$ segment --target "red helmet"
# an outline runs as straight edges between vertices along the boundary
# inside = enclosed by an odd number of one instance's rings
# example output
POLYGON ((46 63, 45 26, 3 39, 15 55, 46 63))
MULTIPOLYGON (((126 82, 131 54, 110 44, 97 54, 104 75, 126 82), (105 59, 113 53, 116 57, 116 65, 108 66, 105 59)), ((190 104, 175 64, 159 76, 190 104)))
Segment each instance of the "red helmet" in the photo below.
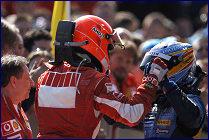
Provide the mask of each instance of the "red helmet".
POLYGON ((117 46, 119 46, 123 47, 124 45, 117 33, 116 33, 106 21, 96 16, 91 15, 87 15, 81 17, 74 21, 76 22, 73 38, 73 42, 83 42, 87 40, 88 40, 88 44, 81 46, 79 46, 88 52, 92 55, 98 60, 102 67, 102 72, 105 73, 109 68, 109 59, 108 50, 117 46))

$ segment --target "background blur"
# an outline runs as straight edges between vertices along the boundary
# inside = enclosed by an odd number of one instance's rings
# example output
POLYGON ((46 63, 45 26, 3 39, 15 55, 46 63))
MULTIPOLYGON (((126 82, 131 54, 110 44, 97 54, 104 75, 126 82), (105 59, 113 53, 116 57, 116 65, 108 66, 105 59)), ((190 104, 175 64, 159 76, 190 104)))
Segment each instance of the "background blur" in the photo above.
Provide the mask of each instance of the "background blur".
MULTIPOLYGON (((138 66, 145 52, 150 48, 152 44, 145 45, 145 42, 151 39, 161 39, 170 36, 176 37, 178 41, 187 42, 193 45, 195 54, 199 64, 203 67, 206 72, 208 72, 208 1, 105 1, 71 1, 70 6, 71 6, 70 17, 72 21, 83 15, 90 14, 96 15, 104 19, 114 28, 122 27, 126 29, 125 31, 120 30, 123 34, 125 38, 133 41, 137 47, 138 58, 136 66, 138 66)), ((50 32, 52 15, 54 3, 53 1, 1 1, 1 18, 3 18, 18 28, 23 39, 24 39, 26 33, 32 30, 38 30, 42 29, 50 32)), ((128 129, 123 129, 117 128, 115 132, 115 138, 126 139, 128 138, 133 139, 144 139, 143 131, 128 129)), ((107 138, 111 138, 112 134, 112 126, 109 125, 102 119, 101 132, 101 138, 103 134, 107 138)), ((203 93, 201 96, 205 103, 207 110, 208 102, 208 80, 204 80, 205 83, 201 89, 203 93)), ((208 122, 206 121, 201 138, 208 139, 208 122)), ((28 57, 29 52, 23 54, 23 56, 28 57)))

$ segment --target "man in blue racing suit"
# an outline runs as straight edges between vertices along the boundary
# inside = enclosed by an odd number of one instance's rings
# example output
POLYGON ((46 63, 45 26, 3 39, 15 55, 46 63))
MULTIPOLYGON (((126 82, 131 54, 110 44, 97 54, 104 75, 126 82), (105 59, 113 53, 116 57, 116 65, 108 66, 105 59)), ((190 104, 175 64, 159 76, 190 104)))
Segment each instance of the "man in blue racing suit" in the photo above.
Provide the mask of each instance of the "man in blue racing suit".
POLYGON ((149 69, 149 63, 156 57, 161 58, 167 65, 169 70, 167 74, 167 78, 161 83, 161 89, 157 90, 159 95, 157 99, 153 104, 153 107, 151 111, 144 119, 144 131, 145 139, 158 138, 187 139, 196 138, 200 138, 201 131, 206 115, 205 105, 202 100, 199 96, 201 93, 198 88, 199 84, 206 75, 199 66, 196 65, 195 57, 193 53, 193 49, 191 45, 186 43, 174 42, 169 42, 165 43, 160 43, 147 52, 141 63, 140 68, 146 73, 149 69))

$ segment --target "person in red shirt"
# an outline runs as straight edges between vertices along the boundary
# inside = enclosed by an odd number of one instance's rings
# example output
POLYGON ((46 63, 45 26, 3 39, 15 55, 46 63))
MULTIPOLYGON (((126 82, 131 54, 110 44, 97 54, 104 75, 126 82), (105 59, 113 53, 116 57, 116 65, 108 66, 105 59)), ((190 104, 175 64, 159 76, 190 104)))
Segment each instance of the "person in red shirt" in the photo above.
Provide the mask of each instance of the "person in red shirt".
MULTIPOLYGON (((137 81, 137 80, 133 74, 131 72, 134 66, 134 63, 137 59, 137 49, 135 43, 131 41, 127 40, 125 42, 125 49, 118 48, 114 48, 116 49, 110 51, 110 76, 114 91, 123 93, 126 97, 131 98, 137 92, 137 88, 139 84, 137 81)), ((113 126, 112 129, 112 139, 115 138, 116 126, 113 126)), ((104 118, 110 125, 112 120, 110 117, 109 117, 105 115, 104 114, 104 118)))
POLYGON ((25 58, 20 56, 10 55, 4 55, 1 59, 1 139, 32 139, 32 133, 29 122, 22 108, 21 107, 21 102, 26 99, 29 98, 29 92, 31 87, 34 86, 34 83, 30 77, 27 66, 26 65, 27 62, 25 58))
POLYGON ((137 51, 136 46, 134 43, 134 42, 126 40, 125 43, 125 49, 117 48, 113 49, 115 50, 110 51, 110 73, 111 79, 115 92, 118 92, 125 93, 123 94, 130 98, 131 97, 135 94, 137 90, 138 84, 137 80, 131 72, 132 69, 134 65, 134 61, 138 60, 137 59, 137 51))
POLYGON ((134 126, 140 122, 151 109, 151 103, 156 99, 155 94, 157 90, 159 81, 161 82, 167 71, 167 67, 163 61, 158 58, 154 59, 147 74, 142 83, 138 88, 136 93, 130 98, 126 97, 123 93, 118 92, 114 92, 111 81, 108 75, 109 63, 109 56, 108 51, 117 46, 123 47, 124 45, 118 35, 110 26, 106 21, 96 16, 91 15, 87 15, 79 18, 73 22, 69 21, 60 21, 57 30, 55 43, 55 61, 47 64, 49 69, 40 76, 37 83, 35 102, 35 109, 38 120, 39 131, 38 138, 56 138, 72 138, 70 139, 78 138, 89 139, 94 138, 97 136, 100 126, 100 122, 104 114, 110 117, 116 121, 130 126, 134 126))

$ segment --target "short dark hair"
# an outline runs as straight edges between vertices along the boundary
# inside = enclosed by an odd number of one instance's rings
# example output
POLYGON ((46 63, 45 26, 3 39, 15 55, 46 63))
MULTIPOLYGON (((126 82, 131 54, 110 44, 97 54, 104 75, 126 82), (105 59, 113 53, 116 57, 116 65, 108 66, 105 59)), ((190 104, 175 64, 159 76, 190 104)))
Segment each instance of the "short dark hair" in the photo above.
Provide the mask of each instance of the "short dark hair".
POLYGON ((13 49, 13 46, 19 38, 19 31, 17 27, 16 29, 16 26, 12 24, 11 24, 4 19, 1 18, 1 54, 3 54, 4 53, 6 49, 13 49), (9 48, 6 48, 6 46, 7 44, 9 48))
POLYGON ((160 24, 166 29, 175 33, 176 29, 176 26, 172 20, 168 19, 165 15, 160 12, 152 12, 148 14, 144 17, 144 19, 142 23, 143 26, 151 25, 152 24, 160 24))
POLYGON ((32 50, 32 46, 33 46, 35 41, 43 40, 47 40, 51 41, 52 39, 51 35, 50 34, 47 30, 42 29, 40 30, 31 30, 26 33, 23 39, 25 49, 26 48, 30 53, 32 50))
POLYGON ((8 84, 10 80, 11 76, 15 76, 17 79, 21 78, 24 71, 22 67, 28 63, 25 57, 13 55, 4 55, 1 59, 1 87, 6 87, 8 84))
POLYGON ((119 11, 121 12, 117 12, 114 18, 114 22, 115 22, 114 28, 121 27, 128 29, 130 32, 130 29, 134 22, 138 24, 139 27, 140 23, 140 22, 136 16, 136 14, 135 16, 132 12, 124 11, 119 11))
POLYGON ((30 63, 30 61, 34 59, 34 58, 39 56, 49 58, 49 60, 53 59, 53 55, 49 52, 45 50, 39 50, 37 51, 32 52, 34 51, 32 51, 27 57, 28 62, 30 63))
POLYGON ((31 23, 33 19, 29 14, 23 13, 25 14, 21 14, 17 15, 17 16, 14 22, 16 24, 18 22, 22 21, 26 21, 31 23))
POLYGON ((116 11, 117 9, 117 5, 115 1, 98 1, 95 5, 93 9, 93 13, 96 14, 97 12, 97 10, 101 9, 103 7, 110 7, 116 11))

